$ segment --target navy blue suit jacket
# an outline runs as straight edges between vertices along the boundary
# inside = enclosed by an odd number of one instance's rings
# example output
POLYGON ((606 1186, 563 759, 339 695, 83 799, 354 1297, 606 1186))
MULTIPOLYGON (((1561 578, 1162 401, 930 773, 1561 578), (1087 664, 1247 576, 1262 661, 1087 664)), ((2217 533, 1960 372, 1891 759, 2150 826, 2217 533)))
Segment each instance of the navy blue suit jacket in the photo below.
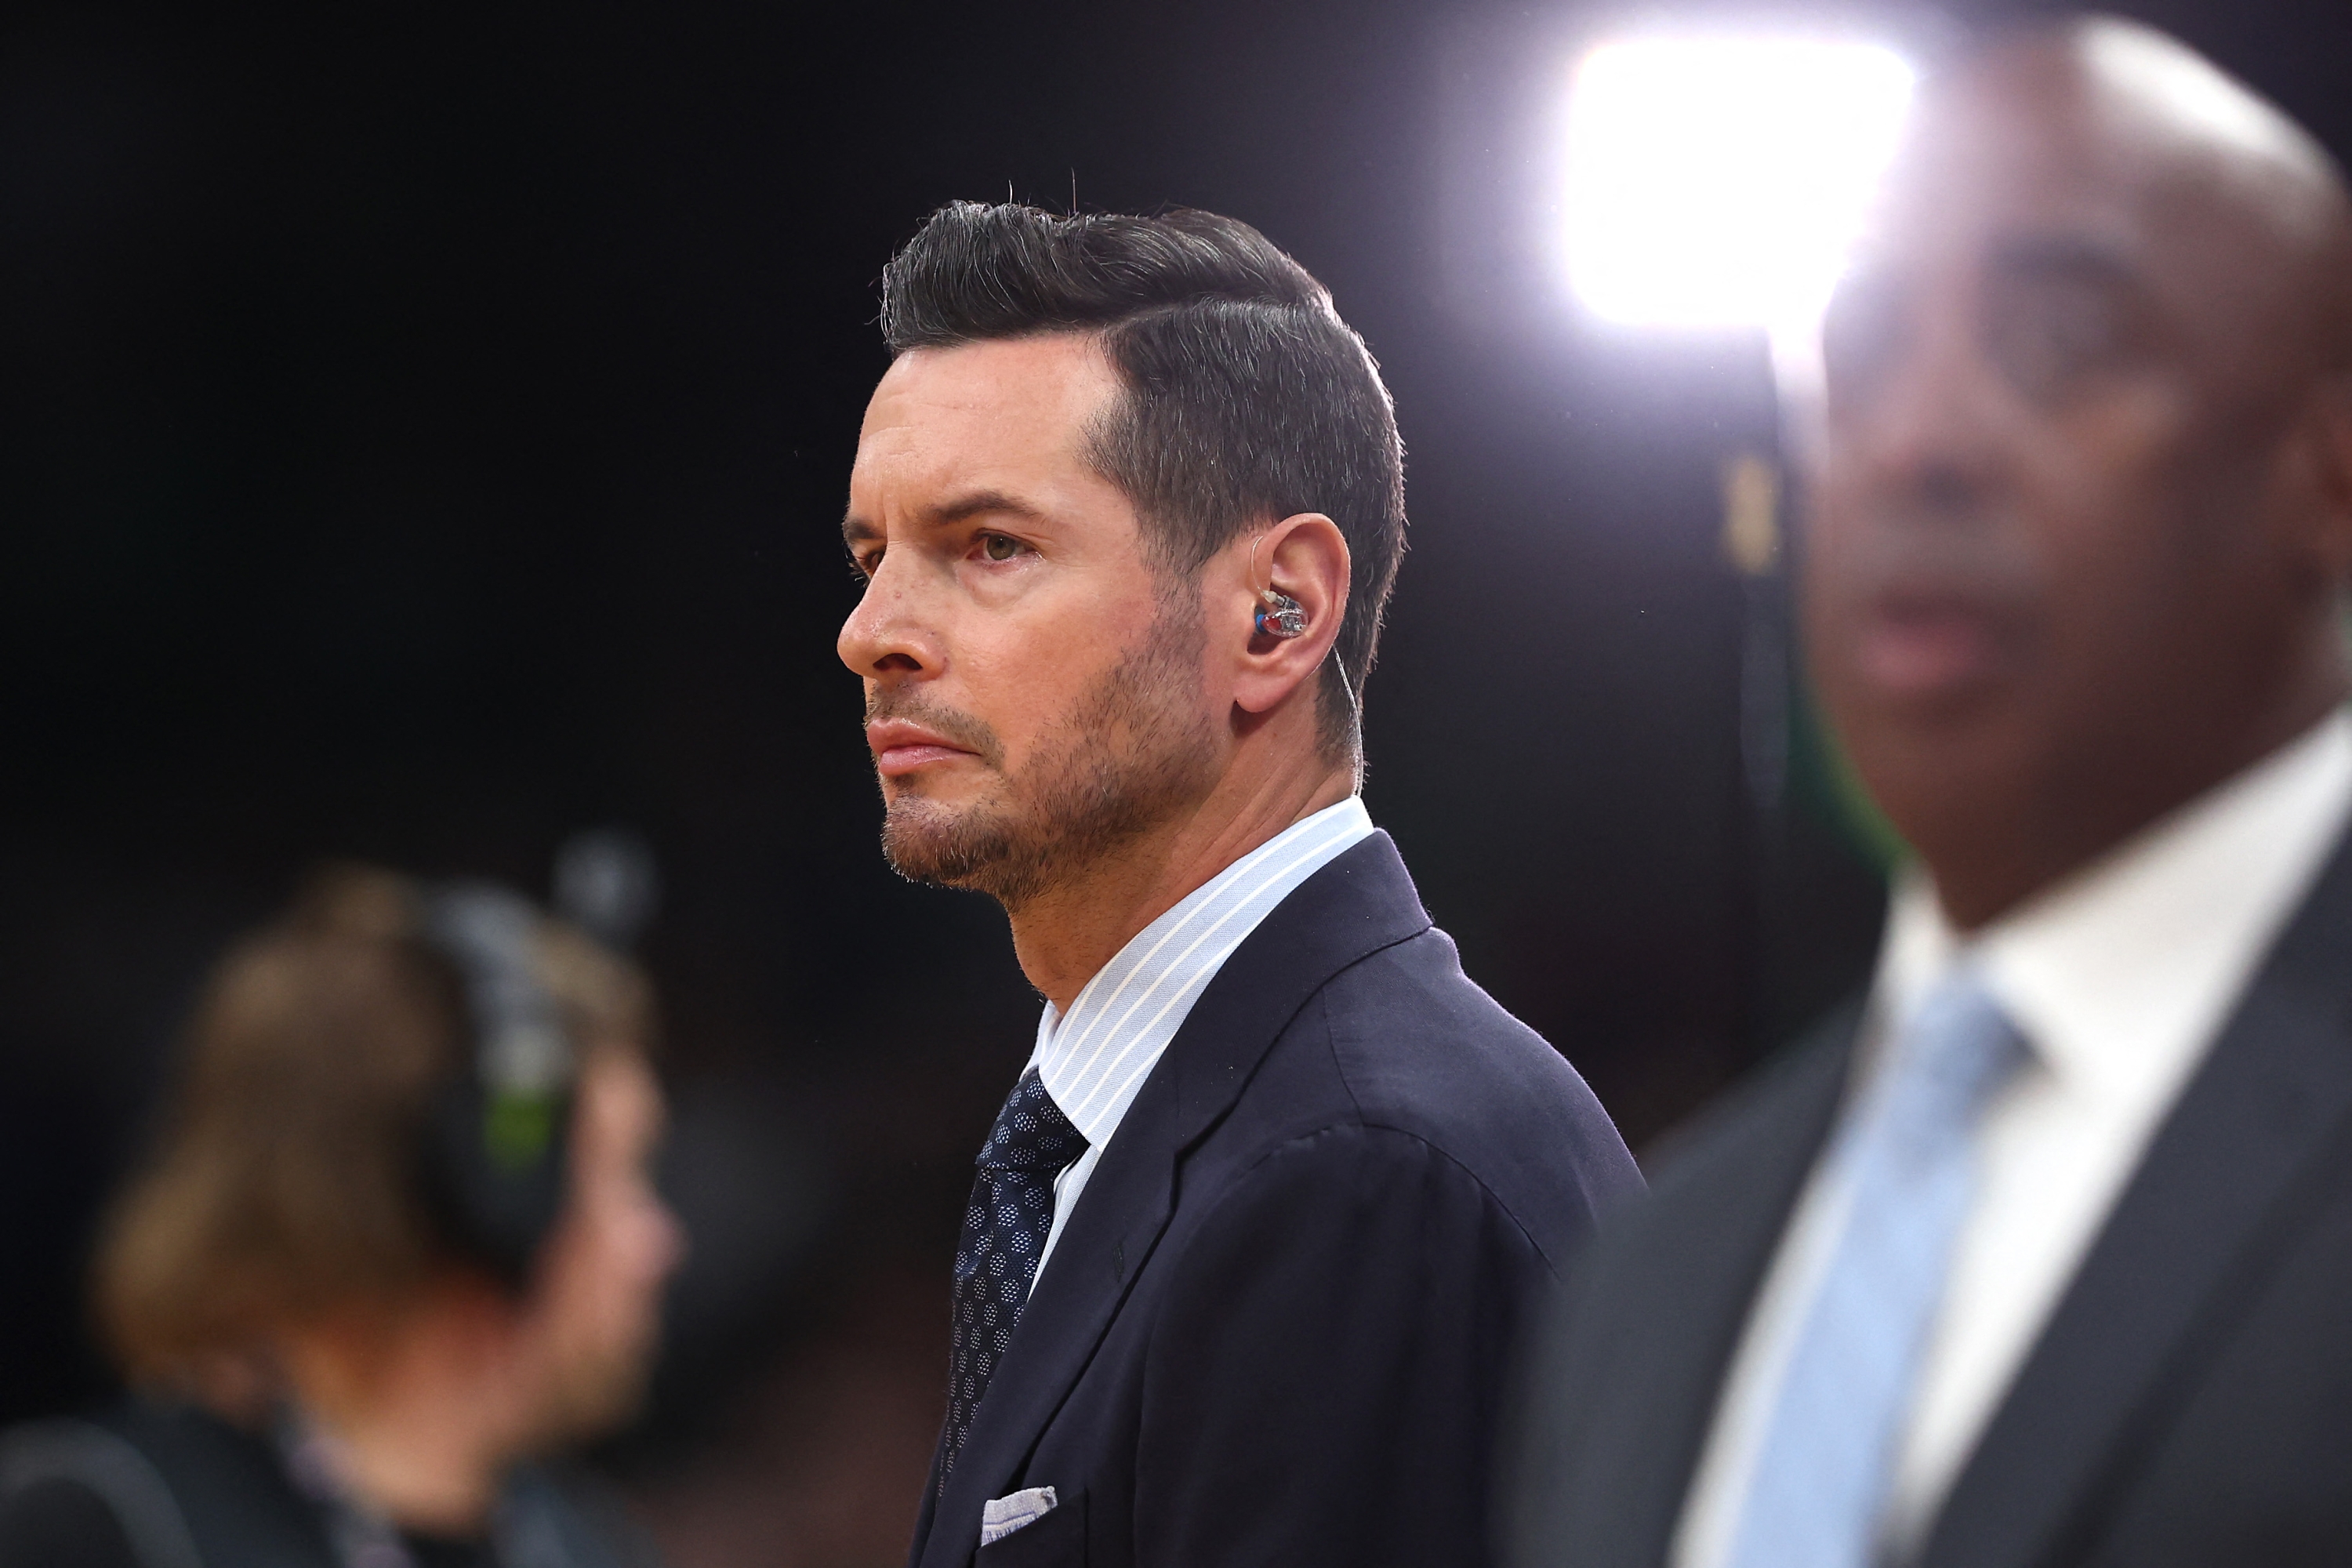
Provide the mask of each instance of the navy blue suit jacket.
POLYGON ((1042 1273, 944 1490, 929 1487, 910 1561, 919 1568, 1011 1568, 1086 1564, 1204 1568, 1474 1564, 1487 1561, 1488 1479, 1503 1373, 1523 1310, 1610 1201, 1639 1190, 1640 1177, 1615 1129, 1576 1072, 1463 974, 1452 942, 1431 925, 1391 840, 1375 833, 1305 881, 1241 944, 1202 995, 1106 1148, 1042 1273), (1053 1512, 984 1549, 977 1547, 985 1500, 1045 1485, 1060 1499, 1053 1512))

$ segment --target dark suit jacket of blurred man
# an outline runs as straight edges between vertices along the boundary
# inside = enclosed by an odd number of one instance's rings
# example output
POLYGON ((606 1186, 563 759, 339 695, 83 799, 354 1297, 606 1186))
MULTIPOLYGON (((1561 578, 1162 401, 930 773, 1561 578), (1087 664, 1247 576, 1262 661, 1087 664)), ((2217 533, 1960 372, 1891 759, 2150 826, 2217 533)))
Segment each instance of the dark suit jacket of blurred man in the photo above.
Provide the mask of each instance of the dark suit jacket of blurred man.
POLYGON ((1549 1279, 1604 1205, 1638 1188, 1639 1177, 1607 1115, 1562 1058, 1463 975, 1452 941, 1433 926, 1389 837, 1375 832, 1302 883, 1225 962, 1146 1081, 1055 1246, 943 1492, 929 1487, 911 1560, 919 1568, 1034 1564, 1467 1564, 1486 1559, 1489 1447, 1520 1304, 1549 1279), (1049 1485, 1058 1506, 976 1552, 985 1500, 1049 1485))
MULTIPOLYGON (((1923 1568, 2019 1568, 2049 1564, 2290 1564, 2352 1562, 2352 846, 2336 837, 2309 891, 2263 957, 2119 1195, 1956 1477, 1915 1556, 1923 1568)), ((1561 1323, 1531 1382, 1544 1391, 1522 1461, 1532 1480, 1515 1510, 1508 1556, 1517 1567, 1654 1568, 1668 1560, 1744 1324, 1841 1103, 1861 1030, 1859 1008, 1843 1014, 1705 1121, 1659 1168, 1650 1201, 1581 1257, 1561 1323)))

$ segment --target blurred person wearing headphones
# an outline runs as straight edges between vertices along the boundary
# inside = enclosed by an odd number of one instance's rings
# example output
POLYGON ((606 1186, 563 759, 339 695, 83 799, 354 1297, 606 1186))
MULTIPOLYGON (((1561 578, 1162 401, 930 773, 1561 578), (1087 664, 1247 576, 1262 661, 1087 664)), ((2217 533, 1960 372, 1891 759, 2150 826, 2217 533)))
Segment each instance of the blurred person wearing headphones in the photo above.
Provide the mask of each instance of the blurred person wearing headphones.
POLYGON ((215 972, 194 1018, 183 1075, 153 1158, 121 1195, 99 1247, 94 1287, 100 1328, 137 1395, 110 1418, 30 1426, 0 1445, 0 1566, 71 1568, 625 1568, 651 1556, 609 1499, 541 1460, 622 1423, 637 1405, 657 1342, 661 1286, 683 1252, 678 1226, 655 1192, 648 1168, 665 1111, 648 1063, 652 997, 635 966, 575 927, 543 917, 520 895, 484 884, 434 886, 350 867, 320 876, 283 918, 235 949, 215 972))

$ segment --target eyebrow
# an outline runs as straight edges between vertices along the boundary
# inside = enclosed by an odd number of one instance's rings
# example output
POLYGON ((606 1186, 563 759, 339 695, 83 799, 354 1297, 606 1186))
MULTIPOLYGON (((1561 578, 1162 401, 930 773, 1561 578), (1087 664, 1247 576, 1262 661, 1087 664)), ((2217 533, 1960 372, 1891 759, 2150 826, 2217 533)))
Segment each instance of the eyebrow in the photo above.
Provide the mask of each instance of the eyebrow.
MULTIPOLYGON (((1034 505, 1002 490, 986 489, 967 493, 929 511, 922 521, 927 527, 948 526, 979 515, 1000 513, 1039 521, 1047 515, 1034 505)), ((884 530, 872 521, 853 512, 845 515, 842 526, 845 542, 851 547, 882 538, 884 530)))
POLYGON ((2140 270, 2123 253, 2100 241, 2071 236, 2019 237, 1995 243, 1990 260, 1990 270, 2027 278, 2062 278, 2119 287, 2137 287, 2142 280, 2140 270))

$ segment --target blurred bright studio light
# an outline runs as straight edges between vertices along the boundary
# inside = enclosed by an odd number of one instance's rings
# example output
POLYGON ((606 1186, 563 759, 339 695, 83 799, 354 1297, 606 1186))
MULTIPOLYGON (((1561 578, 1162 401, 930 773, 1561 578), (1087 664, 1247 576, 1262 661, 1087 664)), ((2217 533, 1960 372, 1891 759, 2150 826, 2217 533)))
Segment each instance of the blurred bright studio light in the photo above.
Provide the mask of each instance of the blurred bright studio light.
POLYGON ((1670 327, 1762 327, 1779 336, 1815 321, 1839 273, 1873 184, 1890 157, 1916 78, 1913 67, 1892 49, 1875 44, 1807 39, 1656 37, 1605 44, 1588 54, 1575 70, 1567 113, 1561 237, 1570 280, 1581 300, 1600 317, 1622 323, 1670 327))

